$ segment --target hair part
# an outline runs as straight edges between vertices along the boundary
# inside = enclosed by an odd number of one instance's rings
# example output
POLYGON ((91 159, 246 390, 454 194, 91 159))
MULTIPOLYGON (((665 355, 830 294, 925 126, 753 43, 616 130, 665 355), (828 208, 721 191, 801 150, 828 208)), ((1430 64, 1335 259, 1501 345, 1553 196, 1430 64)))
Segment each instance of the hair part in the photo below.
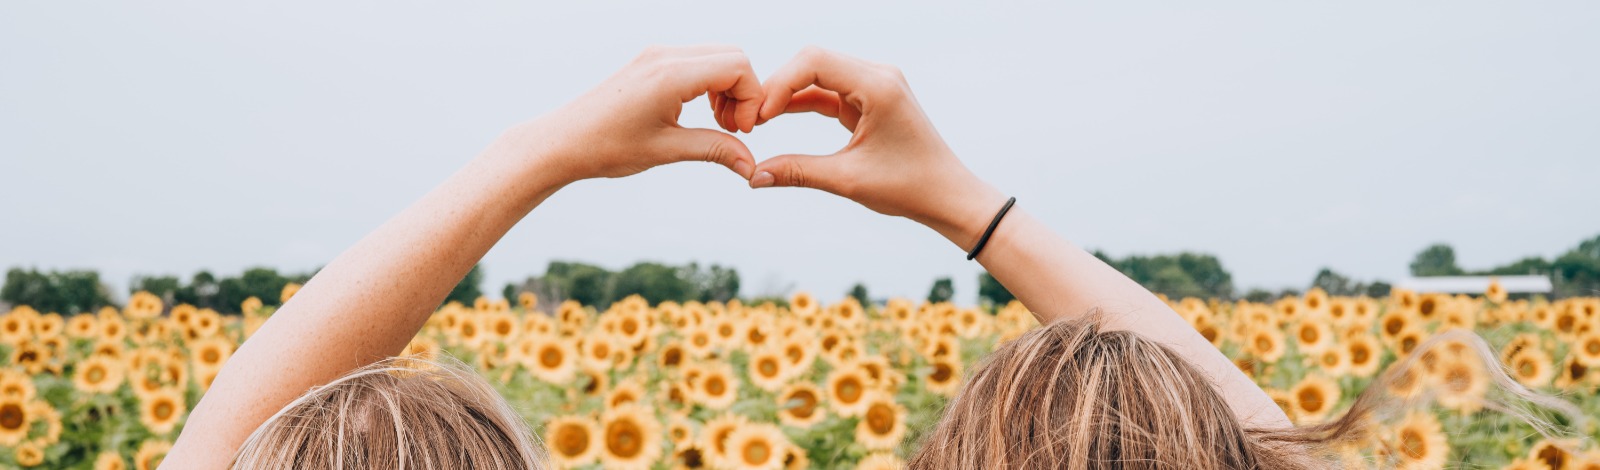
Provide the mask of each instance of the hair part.
POLYGON ((391 358, 353 371, 294 400, 261 425, 244 443, 232 464, 235 469, 278 468, 322 469, 355 469, 378 468, 441 470, 463 468, 512 470, 543 468, 543 449, 522 418, 486 381, 455 359, 428 360, 406 357, 391 358))

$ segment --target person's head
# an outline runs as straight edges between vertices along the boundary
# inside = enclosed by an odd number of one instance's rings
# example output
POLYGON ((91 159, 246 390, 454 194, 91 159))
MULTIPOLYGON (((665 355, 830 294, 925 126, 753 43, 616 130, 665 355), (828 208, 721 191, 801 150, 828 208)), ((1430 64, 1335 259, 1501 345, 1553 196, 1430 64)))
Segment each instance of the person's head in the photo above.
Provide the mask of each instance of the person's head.
POLYGON ((445 469, 541 469, 544 452, 521 416, 482 378, 455 360, 427 361, 411 358, 392 358, 355 371, 328 384, 314 389, 287 405, 255 431, 242 446, 234 462, 233 468, 359 469, 374 468, 445 469))
MULTIPOLYGON (((913 469, 975 468, 1084 468, 1289 469, 1336 467, 1338 446, 1366 442, 1370 424, 1418 402, 1387 398, 1382 388, 1415 362, 1415 354, 1375 380, 1344 416, 1324 424, 1284 429, 1252 429, 1244 426, 1207 374, 1171 349, 1132 332, 1102 330, 1097 314, 1045 325, 1002 345, 972 372, 909 463, 913 469)), ((1497 387, 1511 394, 1510 406, 1497 407, 1538 425, 1541 421, 1516 404, 1534 404, 1574 413, 1571 405, 1527 391, 1501 371, 1490 369, 1497 387)), ((1479 338, 1465 331, 1440 335, 1472 345, 1470 354, 1493 361, 1493 354, 1479 338)), ((1440 342, 1429 341, 1418 352, 1440 342)))

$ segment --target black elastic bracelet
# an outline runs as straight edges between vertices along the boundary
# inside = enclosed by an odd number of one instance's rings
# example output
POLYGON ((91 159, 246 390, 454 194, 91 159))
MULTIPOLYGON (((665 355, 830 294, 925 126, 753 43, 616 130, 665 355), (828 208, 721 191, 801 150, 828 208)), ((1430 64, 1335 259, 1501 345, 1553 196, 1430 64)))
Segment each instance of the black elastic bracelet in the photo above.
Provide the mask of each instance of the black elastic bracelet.
POLYGON ((975 246, 967 256, 967 260, 973 260, 985 246, 1000 222, 1016 201, 1016 197, 1010 197, 996 215, 980 238, 975 246))

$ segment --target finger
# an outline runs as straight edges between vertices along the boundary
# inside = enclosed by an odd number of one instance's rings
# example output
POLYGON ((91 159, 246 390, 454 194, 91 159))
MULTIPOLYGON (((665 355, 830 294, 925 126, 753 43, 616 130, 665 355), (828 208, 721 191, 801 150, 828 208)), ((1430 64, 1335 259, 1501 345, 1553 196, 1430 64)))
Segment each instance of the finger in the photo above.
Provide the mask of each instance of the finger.
POLYGON ((837 93, 842 96, 864 91, 874 78, 878 66, 844 55, 814 47, 807 47, 765 81, 766 98, 759 111, 759 118, 770 119, 781 114, 795 95, 813 85, 837 93))
POLYGON ((674 129, 667 132, 658 146, 671 162, 692 161, 703 161, 716 163, 726 167, 748 180, 754 173, 755 164, 753 156, 745 144, 735 136, 720 131, 709 129, 690 128, 688 129, 674 129))
MULTIPOLYGON (((737 101, 724 95, 723 102, 723 106, 719 113, 723 122, 728 123, 727 131, 731 133, 741 129, 735 117, 735 110, 738 105, 737 101)), ((720 95, 722 93, 715 93, 720 95)))
POLYGON ((839 155, 819 156, 790 154, 777 156, 763 161, 756 167, 750 182, 751 188, 778 187, 804 187, 816 189, 847 197, 850 173, 844 169, 847 160, 839 155))
POLYGON ((708 100, 711 112, 714 119, 719 127, 725 130, 729 129, 728 124, 723 120, 721 111, 725 98, 722 94, 713 93, 707 95, 708 100))
POLYGON ((757 114, 765 92, 744 53, 720 53, 711 55, 674 59, 669 66, 671 73, 665 76, 674 77, 673 84, 684 103, 702 94, 722 92, 733 103, 733 127, 747 132, 754 127, 757 114))

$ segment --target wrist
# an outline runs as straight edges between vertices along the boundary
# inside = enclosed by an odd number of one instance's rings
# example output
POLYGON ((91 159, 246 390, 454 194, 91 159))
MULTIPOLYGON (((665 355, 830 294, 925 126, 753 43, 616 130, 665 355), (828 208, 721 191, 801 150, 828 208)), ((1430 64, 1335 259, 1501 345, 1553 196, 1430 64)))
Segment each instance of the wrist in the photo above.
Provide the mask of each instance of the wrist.
POLYGON ((996 214, 1006 202, 1007 197, 997 189, 973 177, 972 181, 957 190, 945 192, 946 197, 933 206, 938 209, 918 221, 934 230, 964 251, 971 251, 996 214))

